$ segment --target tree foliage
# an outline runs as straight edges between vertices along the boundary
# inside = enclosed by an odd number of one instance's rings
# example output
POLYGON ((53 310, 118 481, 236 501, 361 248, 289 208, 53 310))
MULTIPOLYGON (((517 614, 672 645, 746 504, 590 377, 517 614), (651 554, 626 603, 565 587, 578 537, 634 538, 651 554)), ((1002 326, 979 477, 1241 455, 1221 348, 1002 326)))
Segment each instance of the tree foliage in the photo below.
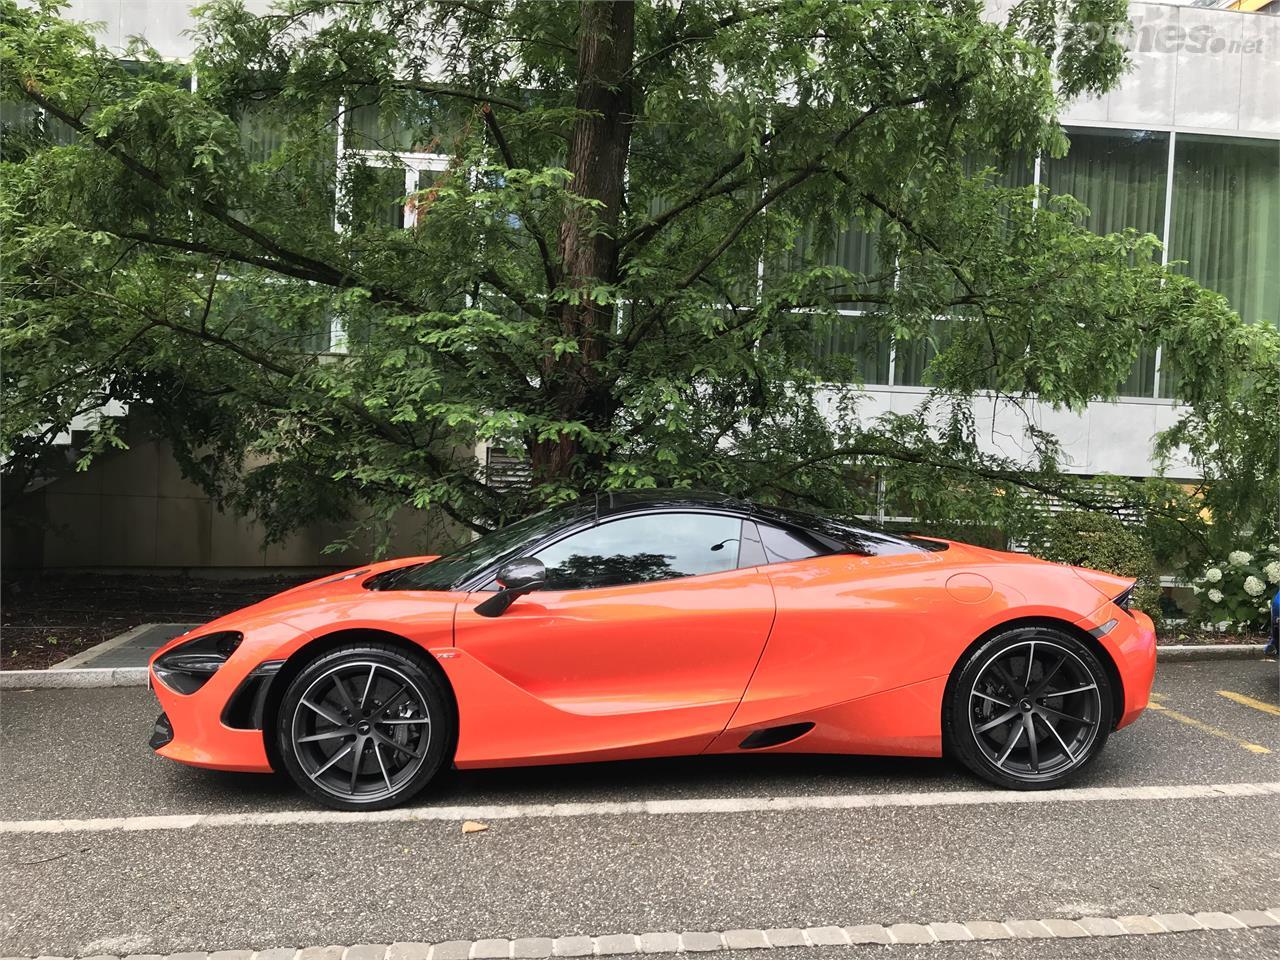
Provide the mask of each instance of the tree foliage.
POLYGON ((1045 559, 1055 562, 1085 567, 1134 578, 1136 582, 1132 602, 1134 607, 1147 613, 1158 623, 1163 619, 1160 604, 1162 591, 1152 549, 1139 534, 1115 517, 1078 511, 1062 511, 1046 525, 1044 546, 1037 552, 1045 559))
POLYGON ((1 168, 7 471, 20 468, 22 444, 109 398, 153 410, 189 474, 222 500, 265 520, 274 537, 310 519, 433 507, 478 528, 585 489, 688 484, 859 513, 882 507, 945 527, 1000 526, 1016 538, 1035 528, 1047 494, 1084 509, 1140 508, 1178 544, 1207 535, 1193 495, 1162 481, 1099 487, 1065 473, 1056 441, 1029 418, 1025 436, 993 443, 971 399, 1024 410, 1026 397, 1071 409, 1114 394, 1142 344, 1161 342, 1180 359, 1186 415, 1165 444, 1169 455, 1190 455, 1213 479, 1213 509, 1224 522, 1260 516, 1258 477, 1275 478, 1276 332, 1242 325, 1222 299, 1160 265, 1155 237, 1087 232, 1079 204, 1010 185, 1005 173, 1067 145, 1055 113, 1066 98, 1109 90, 1126 66, 1113 29, 1125 21, 1124 0, 1022 0, 1003 23, 987 22, 977 0, 691 0, 649 3, 500 0, 286 0, 265 16, 219 0, 200 11, 195 89, 141 44, 124 64, 50 3, 0 2, 4 98, 44 111, 44 128, 6 140, 1 168), (866 407, 854 364, 815 359, 814 337, 848 322, 837 310, 853 307, 866 337, 935 338, 931 399, 916 412, 876 415, 866 407), (476 467, 473 451, 486 442, 518 451, 533 465, 529 490, 506 492, 476 467), (402 150, 438 154, 441 168, 407 198, 411 228, 393 215, 406 189, 386 186, 402 150), (877 237, 873 267, 853 271, 829 254, 846 229, 877 237), (340 349, 316 349, 340 328, 340 349))

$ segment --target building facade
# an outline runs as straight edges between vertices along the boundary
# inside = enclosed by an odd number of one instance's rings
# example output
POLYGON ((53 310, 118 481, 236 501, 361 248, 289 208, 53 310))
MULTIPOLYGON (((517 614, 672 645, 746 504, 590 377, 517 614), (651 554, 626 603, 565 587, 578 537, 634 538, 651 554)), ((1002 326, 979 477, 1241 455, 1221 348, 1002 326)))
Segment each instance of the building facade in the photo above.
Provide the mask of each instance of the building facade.
MULTIPOLYGON (((1134 69, 1106 96, 1072 102, 1062 115, 1072 144, 1065 158, 1028 157, 1022 168, 1003 172, 1010 181, 1073 195, 1092 211, 1088 225, 1100 233, 1132 227, 1161 238, 1166 259, 1204 285, 1223 294, 1247 322, 1280 324, 1280 18, 1258 3, 1192 4, 1132 3, 1128 45, 1134 69)), ((243 567, 312 566, 339 561, 319 553, 334 531, 305 531, 289 544, 263 551, 254 524, 220 515, 200 493, 166 466, 166 451, 142 444, 134 468, 122 463, 50 485, 43 508, 55 525, 27 550, 33 562, 46 566, 243 567), (183 543, 181 557, 165 544, 183 543)), ((1172 365, 1156 343, 1145 348, 1114 401, 1091 403, 1083 412, 1060 411, 1030 399, 1017 407, 980 396, 973 401, 986 445, 1009 456, 1025 451, 1028 421, 1058 436, 1069 472, 1139 477, 1152 475, 1151 440, 1179 416, 1172 395, 1172 365)), ((813 344, 818 353, 856 353, 866 389, 862 415, 911 410, 928 396, 927 369, 932 349, 928 343, 867 342, 858 336, 856 311, 849 311, 849 326, 813 344)), ((165 57, 182 62, 192 54, 190 4, 184 0, 71 0, 66 16, 102 23, 101 42, 122 51, 131 36, 142 35, 165 57)), ((364 158, 386 178, 387 221, 411 227, 414 210, 399 199, 419 189, 449 158, 380 144, 364 158)), ((840 243, 834 257, 852 269, 864 269, 871 245, 854 240, 840 243)), ((1174 463, 1167 472, 1177 478, 1196 479, 1192 466, 1174 463)), ((334 329, 320 349, 343 350, 342 330, 334 329)), ((1014 0, 992 0, 991 15, 1002 20, 1014 0)), ((357 117, 348 129, 358 136, 363 127, 357 117)))

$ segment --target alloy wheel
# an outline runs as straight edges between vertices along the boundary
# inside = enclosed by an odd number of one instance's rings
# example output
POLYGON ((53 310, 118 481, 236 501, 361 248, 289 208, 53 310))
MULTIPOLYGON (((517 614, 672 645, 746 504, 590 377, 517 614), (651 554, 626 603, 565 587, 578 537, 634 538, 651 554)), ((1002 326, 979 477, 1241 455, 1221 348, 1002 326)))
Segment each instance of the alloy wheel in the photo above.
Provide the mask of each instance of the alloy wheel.
POLYGON ((978 671, 969 693, 969 721, 972 737, 984 755, 1002 774, 1022 780, 1035 782, 1055 779, 1087 759, 1100 731, 1102 712, 1097 680, 1081 658, 1062 645, 1048 640, 1030 640, 1003 648, 990 657, 978 671))
POLYGON ((394 794, 411 781, 427 759, 432 733, 430 712, 422 690, 407 674, 385 663, 359 660, 337 663, 313 680, 296 705, 291 723, 291 743, 298 762, 306 776, 324 792, 347 802, 375 802, 394 794))

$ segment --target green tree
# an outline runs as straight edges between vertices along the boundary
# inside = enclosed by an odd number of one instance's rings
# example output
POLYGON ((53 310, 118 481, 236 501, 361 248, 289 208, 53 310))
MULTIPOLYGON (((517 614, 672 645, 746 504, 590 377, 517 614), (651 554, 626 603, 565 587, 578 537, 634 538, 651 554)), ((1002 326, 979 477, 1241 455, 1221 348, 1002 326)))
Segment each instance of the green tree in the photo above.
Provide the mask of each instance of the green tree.
POLYGON ((1116 518, 1100 514, 1075 511, 1063 511, 1055 516, 1046 526, 1044 542, 1038 552, 1043 558, 1051 561, 1100 570, 1136 579, 1132 602, 1134 607, 1147 613, 1159 624, 1162 619, 1160 603, 1162 591, 1152 550, 1139 533, 1116 518))
MULTIPOLYGON (((892 503, 927 522, 1000 525, 1016 537, 1035 527, 1045 494, 1089 510, 1137 506, 1181 537, 1204 535, 1193 503, 1171 484, 1114 485, 1106 496, 1060 471, 1054 438, 1028 425, 1030 460, 986 451, 968 399, 982 389, 1011 404, 1030 394, 1069 408, 1114 394, 1142 343, 1195 344, 1180 387, 1191 404, 1182 439, 1210 420, 1242 445, 1189 444, 1235 493, 1218 497, 1238 517, 1257 515, 1258 489, 1230 472, 1276 430, 1259 412, 1259 371, 1277 355, 1274 332, 1243 327, 1221 298, 1161 267, 1151 235, 1088 233, 1077 203, 1007 186, 997 172, 1066 147, 1055 113, 1065 99, 1110 89, 1126 66, 1114 29, 1125 22, 1124 0, 1022 0, 1003 24, 985 21, 978 0, 687 0, 671 3, 506 0, 286 0, 266 16, 220 0, 200 12, 195 89, 141 45, 122 63, 50 3, 0 1, 3 98, 44 111, 38 136, 7 138, 0 170, 7 454, 109 398, 152 411, 190 474, 224 501, 264 519, 273 537, 313 518, 435 507, 476 528, 584 489, 684 483, 855 512, 873 508, 877 475, 892 503), (813 337, 846 322, 836 310, 859 306, 865 335, 927 338, 951 317, 929 373, 937 394, 911 415, 859 416, 855 370, 814 360, 813 337), (519 450, 533 466, 531 488, 513 495, 478 472, 471 452, 482 442, 519 450), (829 252, 846 230, 876 237, 872 268, 837 267, 829 252), (399 149, 447 157, 408 198, 399 149), (331 326, 342 331, 341 349, 319 350, 331 326)), ((31 453, 6 465, 15 477, 31 453)))

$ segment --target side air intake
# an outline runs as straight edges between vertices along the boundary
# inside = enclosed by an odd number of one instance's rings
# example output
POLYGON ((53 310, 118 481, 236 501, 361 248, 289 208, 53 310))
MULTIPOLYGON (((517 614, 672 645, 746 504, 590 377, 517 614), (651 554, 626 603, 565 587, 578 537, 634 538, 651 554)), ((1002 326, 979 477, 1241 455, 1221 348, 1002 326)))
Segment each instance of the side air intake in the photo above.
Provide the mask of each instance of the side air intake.
POLYGON ((758 749, 776 746, 796 739, 813 729, 815 724, 811 722, 803 722, 755 730, 740 743, 740 749, 758 749))

